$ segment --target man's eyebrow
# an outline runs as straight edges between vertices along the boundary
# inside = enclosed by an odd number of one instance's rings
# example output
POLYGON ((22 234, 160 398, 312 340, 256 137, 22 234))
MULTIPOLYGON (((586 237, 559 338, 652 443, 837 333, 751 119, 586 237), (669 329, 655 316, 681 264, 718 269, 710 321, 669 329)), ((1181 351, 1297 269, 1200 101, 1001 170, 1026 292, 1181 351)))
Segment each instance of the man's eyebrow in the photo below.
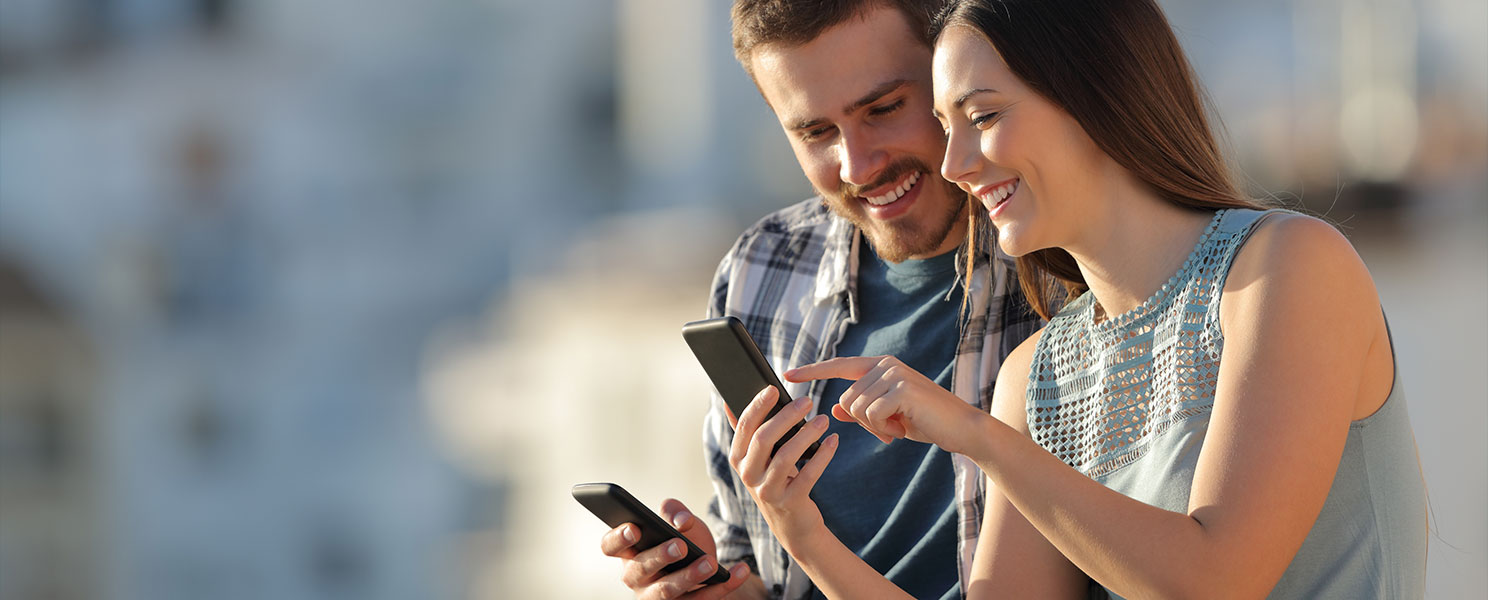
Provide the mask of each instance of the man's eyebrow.
POLYGON ((881 84, 844 108, 844 113, 850 113, 862 108, 877 101, 886 95, 910 83, 909 79, 898 79, 881 84))
MULTIPOLYGON (((883 97, 912 82, 910 79, 897 79, 881 84, 868 92, 858 99, 850 103, 843 109, 844 113, 851 113, 877 101, 883 97)), ((791 127, 794 130, 810 129, 823 123, 826 119, 818 117, 800 121, 791 127)))

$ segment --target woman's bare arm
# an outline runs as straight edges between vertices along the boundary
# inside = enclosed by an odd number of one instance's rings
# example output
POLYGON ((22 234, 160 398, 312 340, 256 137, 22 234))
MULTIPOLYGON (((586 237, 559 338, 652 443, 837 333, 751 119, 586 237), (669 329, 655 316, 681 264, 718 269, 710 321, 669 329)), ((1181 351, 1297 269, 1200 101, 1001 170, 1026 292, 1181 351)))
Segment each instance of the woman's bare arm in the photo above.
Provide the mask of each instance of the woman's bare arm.
POLYGON ((984 420, 984 442, 969 452, 1020 514, 1075 565, 1120 595, 1140 597, 1260 597, 1273 587, 1304 540, 1328 493, 1356 407, 1382 401, 1383 390, 1372 389, 1360 400, 1366 360, 1382 334, 1377 298, 1366 269, 1346 241, 1333 228, 1310 218, 1288 218, 1266 223, 1240 252, 1225 289, 1222 320, 1226 335, 1215 405, 1195 475, 1188 514, 1161 510, 1110 490, 1069 467, 1002 421, 984 420))

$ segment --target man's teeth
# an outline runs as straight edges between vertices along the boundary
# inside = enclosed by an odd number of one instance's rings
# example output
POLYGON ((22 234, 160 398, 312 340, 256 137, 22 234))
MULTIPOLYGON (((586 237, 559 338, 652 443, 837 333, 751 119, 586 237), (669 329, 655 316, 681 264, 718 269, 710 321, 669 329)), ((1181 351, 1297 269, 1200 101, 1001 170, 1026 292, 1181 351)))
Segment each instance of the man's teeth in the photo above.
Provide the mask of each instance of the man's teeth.
POLYGON ((886 205, 895 201, 902 197, 908 190, 914 186, 920 176, 920 172, 913 172, 906 180, 893 190, 880 196, 870 197, 865 198, 869 203, 878 206, 886 205))

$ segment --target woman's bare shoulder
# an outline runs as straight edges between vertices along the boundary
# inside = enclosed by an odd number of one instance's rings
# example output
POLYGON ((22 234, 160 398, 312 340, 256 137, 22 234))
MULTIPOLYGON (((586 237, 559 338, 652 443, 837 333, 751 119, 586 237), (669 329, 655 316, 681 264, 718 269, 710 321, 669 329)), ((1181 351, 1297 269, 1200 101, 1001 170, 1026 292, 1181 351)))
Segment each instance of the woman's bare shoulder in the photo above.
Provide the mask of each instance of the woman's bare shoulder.
POLYGON ((1026 390, 1033 357, 1038 341, 1043 333, 1041 329, 1030 336, 1005 357, 999 370, 993 395, 992 415, 1005 423, 1026 434, 1028 430, 1026 416, 1026 390))

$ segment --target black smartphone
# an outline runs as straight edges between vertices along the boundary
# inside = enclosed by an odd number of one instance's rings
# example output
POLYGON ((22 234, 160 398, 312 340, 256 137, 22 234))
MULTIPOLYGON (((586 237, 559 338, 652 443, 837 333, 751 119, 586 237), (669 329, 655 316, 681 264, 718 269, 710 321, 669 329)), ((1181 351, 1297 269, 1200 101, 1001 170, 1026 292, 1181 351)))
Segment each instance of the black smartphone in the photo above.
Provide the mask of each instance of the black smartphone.
MULTIPOLYGON (((620 486, 612 483, 582 483, 573 486, 571 491, 574 498, 613 529, 627 523, 633 523, 640 528, 640 539, 632 546, 638 551, 647 550, 673 538, 679 538, 687 545, 686 557, 660 568, 663 573, 670 573, 688 566, 704 556, 704 552, 671 525, 641 503, 620 486)), ((726 582, 731 575, 721 564, 716 566, 716 572, 703 584, 712 585, 726 582)))
MULTIPOLYGON (((774 386, 778 392, 778 402, 767 415, 766 420, 773 417, 792 401, 776 374, 743 325, 737 318, 730 316, 685 323, 682 332, 684 338, 736 420, 757 394, 767 386, 774 386)), ((799 431, 806 422, 802 421, 791 428, 777 443, 771 453, 771 457, 799 431)), ((809 460, 819 448, 819 440, 812 443, 803 454, 800 460, 809 460)))

